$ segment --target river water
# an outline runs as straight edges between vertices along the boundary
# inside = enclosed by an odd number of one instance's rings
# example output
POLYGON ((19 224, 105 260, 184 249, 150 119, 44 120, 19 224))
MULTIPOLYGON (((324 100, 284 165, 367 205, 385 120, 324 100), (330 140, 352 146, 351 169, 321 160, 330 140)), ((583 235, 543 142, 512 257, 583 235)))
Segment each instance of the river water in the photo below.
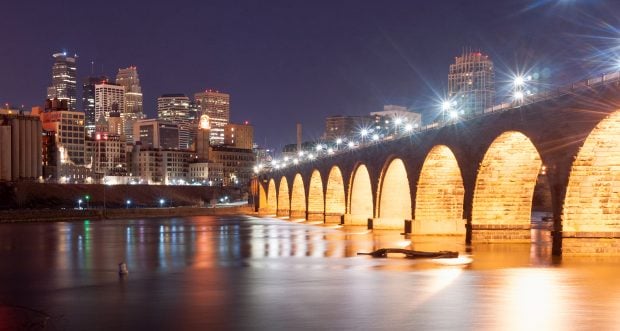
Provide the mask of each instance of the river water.
POLYGON ((552 258, 548 231, 533 230, 533 244, 481 244, 466 248, 463 237, 404 237, 395 232, 368 231, 360 227, 332 227, 245 216, 235 218, 193 217, 189 218, 0 224, 0 331, 21 328, 55 330, 345 330, 620 330, 620 261, 616 258, 552 258), (421 250, 457 250, 462 256, 455 260, 410 260, 395 256, 383 260, 355 254, 383 247, 403 247, 421 250), (127 263, 130 274, 120 277, 117 265, 121 260, 127 263))

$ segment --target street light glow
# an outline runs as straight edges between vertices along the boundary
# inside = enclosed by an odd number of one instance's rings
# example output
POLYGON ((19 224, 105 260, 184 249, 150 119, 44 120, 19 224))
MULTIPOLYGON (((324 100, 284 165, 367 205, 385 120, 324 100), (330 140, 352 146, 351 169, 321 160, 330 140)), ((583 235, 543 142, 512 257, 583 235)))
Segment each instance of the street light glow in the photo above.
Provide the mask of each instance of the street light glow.
POLYGON ((515 77, 514 81, 514 85, 517 86, 522 86, 525 82, 525 80, 523 76, 518 76, 516 77, 515 77))

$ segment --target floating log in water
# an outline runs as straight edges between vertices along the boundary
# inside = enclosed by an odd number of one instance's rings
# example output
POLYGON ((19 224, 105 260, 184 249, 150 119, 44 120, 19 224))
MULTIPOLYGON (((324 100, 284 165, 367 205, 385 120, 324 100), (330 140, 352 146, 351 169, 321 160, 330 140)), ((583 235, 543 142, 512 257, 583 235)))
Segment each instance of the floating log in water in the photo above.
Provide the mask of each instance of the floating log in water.
POLYGON ((377 258, 386 258, 388 253, 399 253, 404 254, 406 258, 413 258, 411 259, 420 258, 457 258, 459 254, 456 252, 449 251, 429 252, 418 251, 396 248, 383 248, 377 250, 373 252, 366 253, 362 253, 358 252, 357 255, 370 255, 377 258))

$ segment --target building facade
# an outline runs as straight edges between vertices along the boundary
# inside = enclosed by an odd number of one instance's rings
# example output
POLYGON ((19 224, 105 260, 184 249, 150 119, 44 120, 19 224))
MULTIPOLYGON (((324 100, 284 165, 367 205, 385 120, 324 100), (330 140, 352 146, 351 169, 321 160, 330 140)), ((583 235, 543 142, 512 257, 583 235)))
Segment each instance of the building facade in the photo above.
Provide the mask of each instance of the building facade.
POLYGON ((104 82, 104 83, 95 85, 95 123, 103 116, 107 121, 110 112, 117 112, 121 114, 125 113, 125 91, 123 86, 104 82))
POLYGON ((139 119, 144 118, 143 107, 143 98, 137 67, 133 66, 129 66, 131 67, 119 69, 116 78, 116 84, 123 86, 125 90, 125 99, 124 110, 121 114, 125 130, 125 135, 128 141, 133 141, 133 123, 139 119))
POLYGON ((196 93, 194 96, 196 104, 197 105, 201 115, 206 115, 209 117, 211 128, 211 145, 220 145, 224 144, 224 134, 225 126, 229 123, 230 117, 230 96, 229 94, 211 90, 205 90, 207 91, 196 93))
POLYGON ((56 98, 60 100, 66 100, 67 104, 68 110, 75 111, 77 108, 77 78, 76 62, 77 56, 72 57, 68 56, 66 52, 53 54, 54 62, 52 66, 52 83, 47 90, 47 98, 52 99, 56 98))
POLYGON ((173 185, 183 185, 187 183, 189 178, 189 162, 191 158, 191 152, 187 151, 148 148, 143 149, 138 142, 131 153, 131 169, 132 176, 138 176, 142 182, 150 184, 173 185))
POLYGON ((242 124, 226 124, 224 132, 224 144, 231 147, 243 149, 253 149, 253 127, 247 123, 242 124))
POLYGON ((4 113, 0 115, 0 181, 34 180, 42 177, 42 124, 39 117, 16 114, 4 113))
POLYGON ((83 87, 82 94, 82 103, 85 115, 85 122, 86 134, 90 135, 94 133, 96 121, 95 106, 95 85, 102 84, 107 81, 107 76, 89 76, 84 79, 82 87, 83 87))
POLYGON ((82 166, 85 162, 85 114, 82 112, 67 110, 67 104, 65 100, 53 99, 55 100, 46 100, 45 111, 39 115, 42 123, 42 130, 51 131, 55 133, 56 145, 60 154, 59 159, 60 163, 70 163, 82 166))
POLYGON ((133 133, 135 142, 140 142, 142 148, 167 149, 172 149, 179 150, 179 130, 177 124, 157 119, 143 119, 136 122, 133 127, 133 133))
POLYGON ((485 109, 493 106, 495 98, 494 71, 493 63, 488 55, 483 54, 480 52, 464 51, 462 55, 455 58, 455 63, 450 65, 448 79, 448 87, 449 107, 452 109, 444 109, 443 121, 447 120, 445 112, 449 111, 459 116, 468 117, 478 115, 483 113, 485 109))
POLYGON ((177 124, 179 129, 179 148, 186 150, 190 148, 191 140, 191 131, 196 129, 195 120, 190 117, 190 99, 183 94, 164 94, 158 98, 157 109, 157 115, 160 120, 177 124))

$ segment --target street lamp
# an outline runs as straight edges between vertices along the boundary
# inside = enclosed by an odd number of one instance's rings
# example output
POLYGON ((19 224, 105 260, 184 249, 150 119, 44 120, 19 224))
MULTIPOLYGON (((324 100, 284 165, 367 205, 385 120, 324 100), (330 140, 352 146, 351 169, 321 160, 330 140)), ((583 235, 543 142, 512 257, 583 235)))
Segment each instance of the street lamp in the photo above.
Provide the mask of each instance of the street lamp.
POLYGON ((128 209, 129 208, 131 204, 131 200, 127 199, 129 200, 126 200, 126 208, 128 209))
POLYGON ((362 140, 362 144, 364 143, 364 139, 368 134, 369 133, 367 129, 366 130, 365 128, 360 131, 360 135, 362 140))
POLYGON ((159 200, 160 208, 163 207, 163 206, 165 202, 165 200, 163 199, 161 199, 159 200))
POLYGON ((86 208, 89 208, 90 195, 86 195, 85 198, 87 207, 86 205, 86 208))
POLYGON ((78 199, 78 209, 82 209, 81 206, 82 201, 83 203, 82 199, 78 199))

